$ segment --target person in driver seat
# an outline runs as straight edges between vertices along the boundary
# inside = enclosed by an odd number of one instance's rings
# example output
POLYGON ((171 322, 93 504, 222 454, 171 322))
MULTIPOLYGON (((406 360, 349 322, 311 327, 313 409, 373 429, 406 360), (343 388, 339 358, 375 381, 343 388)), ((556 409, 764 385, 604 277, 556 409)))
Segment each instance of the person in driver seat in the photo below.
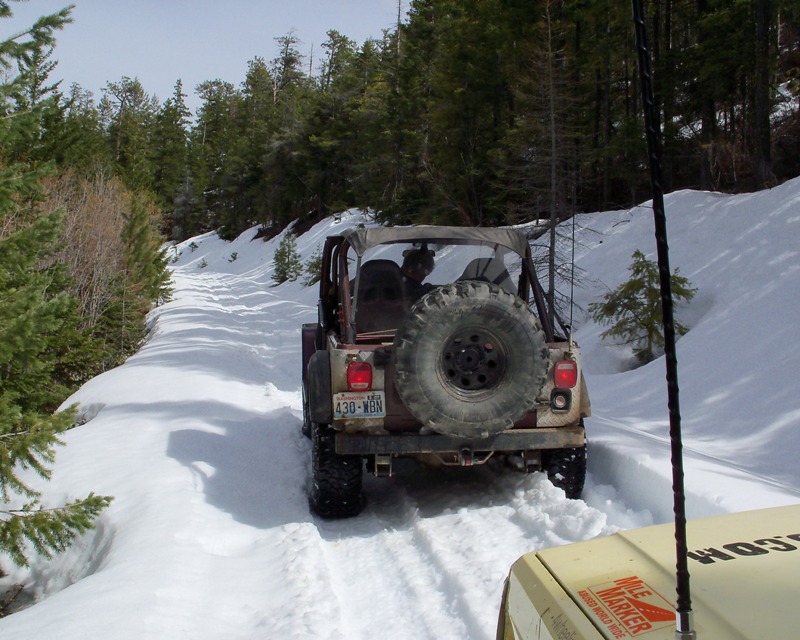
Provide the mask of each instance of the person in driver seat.
POLYGON ((403 252, 404 259, 401 270, 404 292, 405 297, 413 302, 434 288, 432 284, 422 282, 435 269, 434 251, 428 249, 426 244, 419 248, 408 249, 403 252))

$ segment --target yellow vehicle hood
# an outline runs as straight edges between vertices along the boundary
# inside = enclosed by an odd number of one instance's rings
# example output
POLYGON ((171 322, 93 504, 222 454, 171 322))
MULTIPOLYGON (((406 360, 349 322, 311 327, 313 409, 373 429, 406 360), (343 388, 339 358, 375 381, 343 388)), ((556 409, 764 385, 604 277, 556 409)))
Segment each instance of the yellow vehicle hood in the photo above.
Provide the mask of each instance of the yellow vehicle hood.
MULTIPOLYGON (((675 544, 672 524, 623 531, 610 536, 527 554, 513 564, 504 596, 498 638, 532 640, 588 640, 640 638, 647 640, 675 640, 675 544)), ((691 520, 687 525, 692 605, 697 640, 787 640, 800 637, 800 505, 788 506, 691 520)))

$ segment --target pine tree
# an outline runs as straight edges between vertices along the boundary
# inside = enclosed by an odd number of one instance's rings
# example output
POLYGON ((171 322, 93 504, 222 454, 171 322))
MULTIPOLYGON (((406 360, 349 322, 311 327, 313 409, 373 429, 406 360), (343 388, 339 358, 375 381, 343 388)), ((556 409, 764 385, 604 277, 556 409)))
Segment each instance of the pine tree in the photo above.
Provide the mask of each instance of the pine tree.
POLYGON ((59 95, 58 103, 45 112, 42 145, 42 157, 56 162, 61 169, 74 169, 82 172, 103 171, 110 175, 113 159, 100 119, 100 115, 91 92, 73 83, 67 96, 59 95))
MULTIPOLYGON (((24 111, 13 111, 21 95, 32 96, 30 83, 38 80, 30 66, 40 63, 43 52, 53 45, 53 33, 69 20, 69 9, 40 19, 34 26, 20 35, 0 43, 0 64, 7 68, 16 62, 20 74, 0 84, 0 265, 0 550, 18 564, 27 565, 30 548, 45 555, 63 550, 77 534, 91 527, 92 520, 109 502, 111 498, 92 495, 57 509, 45 509, 39 502, 40 494, 20 476, 21 469, 31 469, 47 480, 56 445, 62 444, 58 436, 73 424, 75 410, 51 414, 58 402, 55 371, 59 368, 58 353, 65 349, 60 332, 75 306, 65 291, 66 283, 62 268, 53 259, 62 224, 61 211, 41 213, 37 205, 40 181, 48 167, 28 164, 28 155, 20 152, 26 141, 39 140, 41 109, 28 101, 24 111)), ((0 1, 0 18, 12 17, 8 3, 0 1)))
POLYGON ((203 102, 197 112, 197 120, 190 136, 190 154, 192 201, 193 214, 186 219, 185 235, 189 236, 220 227, 226 219, 226 211, 233 206, 227 198, 225 164, 234 143, 233 119, 238 96, 232 84, 221 80, 205 81, 196 87, 196 92, 203 102))
POLYGON ((296 239, 294 234, 290 232, 286 232, 281 239, 275 252, 273 264, 274 268, 272 279, 275 283, 274 287, 287 281, 294 281, 303 274, 303 266, 300 254, 296 248, 296 239))
POLYGON ((322 48, 325 53, 322 62, 320 79, 305 120, 306 135, 301 138, 299 154, 302 159, 306 177, 304 181, 310 191, 311 201, 308 206, 309 211, 298 212, 302 214, 313 212, 315 219, 322 219, 332 210, 340 210, 352 205, 350 181, 348 177, 354 173, 353 160, 358 154, 348 143, 354 128, 353 117, 361 83, 353 74, 355 55, 354 43, 334 30, 330 30, 322 48))
POLYGON ((107 127, 117 172, 130 189, 152 189, 155 176, 150 139, 159 108, 157 99, 146 92, 137 78, 124 77, 118 82, 108 82, 103 90, 104 95, 100 103, 99 109, 107 127))
POLYGON ((545 0, 540 21, 537 25, 529 61, 517 75, 514 122, 493 155, 496 166, 495 191, 492 204, 504 213, 503 217, 507 223, 535 220, 548 225, 547 298, 551 301, 549 322, 555 324, 557 260, 557 226, 575 213, 579 165, 578 144, 580 138, 568 115, 576 110, 578 103, 570 82, 573 71, 569 66, 566 51, 567 36, 559 3, 554 0, 545 0))
POLYGON ((240 91, 234 96, 230 122, 229 148, 225 154, 220 169, 221 195, 229 205, 220 209, 220 221, 219 235, 226 239, 232 239, 246 229, 258 224, 269 224, 271 220, 270 203, 270 186, 266 181, 265 159, 275 131, 276 121, 276 109, 273 99, 273 80, 263 58, 256 58, 248 63, 248 71, 240 91))
POLYGON ((124 354, 131 354, 139 347, 145 331, 144 318, 154 302, 166 300, 170 295, 170 277, 167 267, 168 261, 166 248, 161 249, 157 226, 157 210, 148 197, 141 195, 133 195, 129 210, 126 214, 121 237, 123 245, 122 273, 118 283, 118 292, 113 315, 109 314, 111 331, 116 324, 117 335, 110 338, 117 338, 119 351, 124 354))
POLYGON ((270 76, 272 80, 276 123, 265 158, 264 179, 268 187, 267 194, 272 222, 282 226, 294 219, 304 215, 313 207, 314 192, 308 155, 305 151, 311 131, 308 126, 316 89, 304 73, 302 57, 298 48, 300 42, 292 31, 287 36, 274 39, 279 47, 279 54, 270 64, 270 76))
POLYGON ((188 176, 188 130, 191 113, 185 103, 186 96, 183 92, 182 83, 178 80, 175 87, 173 96, 167 100, 156 116, 153 137, 156 142, 153 157, 154 176, 153 187, 161 205, 166 208, 172 208, 188 176))
POLYGON ((389 125, 389 114, 387 94, 394 89, 385 70, 386 63, 383 48, 391 45, 389 36, 383 42, 366 41, 358 53, 348 72, 357 80, 353 92, 351 121, 347 138, 350 163, 349 171, 341 177, 349 182, 353 192, 352 204, 370 208, 377 207, 380 200, 392 202, 385 194, 392 191, 392 175, 387 168, 399 158, 391 138, 399 135, 398 129, 389 125))
POLYGON ((318 246, 314 252, 306 262, 303 268, 304 269, 305 277, 303 280, 303 284, 308 287, 315 285, 320 281, 322 270, 323 259, 321 246, 318 246))
MULTIPOLYGON (((605 296, 604 301, 589 304, 589 311, 596 322, 613 325, 600 336, 622 339, 623 344, 632 345, 634 354, 640 362, 645 363, 653 360, 664 345, 662 329, 662 311, 658 267, 637 249, 632 256, 633 260, 629 268, 630 278, 605 296)), ((684 300, 688 302, 693 298, 697 290, 691 286, 687 279, 678 275, 677 268, 671 277, 672 294, 676 301, 684 300)), ((675 328, 677 335, 684 335, 689 329, 676 320, 675 328)))

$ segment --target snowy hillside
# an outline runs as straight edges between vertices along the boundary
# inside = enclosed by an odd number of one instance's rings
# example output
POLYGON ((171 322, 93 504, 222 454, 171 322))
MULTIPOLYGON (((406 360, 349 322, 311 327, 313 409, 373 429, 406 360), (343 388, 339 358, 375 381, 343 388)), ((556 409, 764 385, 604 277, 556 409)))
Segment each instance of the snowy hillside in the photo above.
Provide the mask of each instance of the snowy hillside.
MULTIPOLYGON (((0 579, 0 587, 23 581, 41 601, 0 621, 0 637, 21 640, 106 638, 110 640, 356 639, 493 639, 503 580, 512 561, 524 552, 671 519, 670 474, 663 359, 627 372, 625 352, 598 340, 603 329, 580 317, 576 337, 583 346, 594 415, 588 422, 590 471, 584 501, 569 501, 540 474, 525 476, 490 468, 436 472, 401 466, 393 479, 365 478, 368 506, 358 519, 327 523, 310 516, 306 501, 310 443, 301 435, 300 324, 315 320, 315 291, 295 282, 271 288, 271 262, 278 241, 252 241, 254 229, 230 244, 209 233, 176 247, 174 300, 153 312, 151 339, 123 366, 89 382, 67 402, 78 402, 87 422, 67 434, 44 498, 55 503, 91 492, 116 496, 96 528, 63 556, 0 579)), ((800 382, 797 375, 800 358, 800 179, 767 192, 738 196, 680 191, 667 197, 672 264, 700 290, 692 304, 678 311, 691 330, 678 344, 690 517, 800 501, 800 382)), ((575 296, 582 308, 624 280, 635 248, 654 258, 652 212, 645 209, 580 216, 577 237, 577 262, 587 275, 575 296)), ((353 212, 338 222, 327 220, 297 240, 305 259, 312 255, 328 233, 362 219, 353 212)))

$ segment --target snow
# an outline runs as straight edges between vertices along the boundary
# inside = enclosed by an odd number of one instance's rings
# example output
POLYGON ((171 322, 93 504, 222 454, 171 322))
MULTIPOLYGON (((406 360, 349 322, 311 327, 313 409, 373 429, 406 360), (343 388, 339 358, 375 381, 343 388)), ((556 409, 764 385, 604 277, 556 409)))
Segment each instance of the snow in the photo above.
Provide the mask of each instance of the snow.
MULTIPOLYGON (((90 381, 65 404, 79 403, 85 423, 67 433, 50 482, 40 486, 52 505, 93 492, 116 497, 94 529, 54 561, 35 560, 29 570, 14 569, 4 557, 2 587, 24 582, 37 603, 0 621, 0 636, 20 640, 46 638, 127 640, 190 638, 200 640, 314 638, 493 639, 503 581, 511 563, 522 553, 671 519, 671 478, 663 358, 635 370, 629 367, 630 353, 600 340, 602 329, 578 311, 575 337, 582 346, 594 413, 589 421, 589 476, 583 500, 569 501, 540 474, 523 475, 493 467, 433 471, 402 463, 393 479, 365 478, 368 505, 361 517, 328 523, 310 516, 307 505, 309 442, 301 435, 300 324, 315 320, 316 289, 297 282, 272 287, 272 259, 280 237, 263 243, 252 229, 231 243, 209 233, 174 247, 174 300, 152 311, 150 340, 122 366, 90 381)), ((694 302, 677 310, 691 331, 678 342, 688 507, 690 517, 800 502, 800 396, 796 374, 800 348, 796 323, 800 313, 800 182, 799 178, 767 192, 734 196, 684 191, 666 197, 672 264, 699 289, 694 302)), ((580 309, 624 280, 635 248, 654 258, 652 214, 646 204, 631 210, 579 216, 576 237, 577 264, 585 275, 575 292, 580 309)), ((307 260, 331 232, 369 219, 351 211, 338 220, 326 220, 298 239, 297 247, 307 260)))

